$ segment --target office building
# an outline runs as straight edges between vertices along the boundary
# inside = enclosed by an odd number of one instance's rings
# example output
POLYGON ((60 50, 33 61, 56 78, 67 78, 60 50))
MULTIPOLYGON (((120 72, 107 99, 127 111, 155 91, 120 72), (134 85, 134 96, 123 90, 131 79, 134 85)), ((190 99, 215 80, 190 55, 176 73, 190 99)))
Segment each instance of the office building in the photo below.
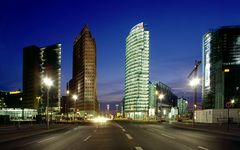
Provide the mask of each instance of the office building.
POLYGON ((22 92, 20 90, 12 91, 1 91, 0 89, 0 109, 3 108, 23 108, 22 101, 22 92))
POLYGON ((56 44, 44 47, 31 46, 23 48, 23 104, 24 108, 40 109, 41 112, 43 112, 47 104, 47 89, 43 82, 43 77, 48 77, 53 80, 53 84, 49 91, 49 105, 52 111, 60 112, 60 88, 61 82, 60 84, 61 78, 61 44, 56 44))
POLYGON ((72 78, 69 82, 69 87, 70 95, 76 94, 77 95, 76 104, 76 110, 80 115, 95 115, 98 111, 97 90, 96 79, 97 81, 96 66, 96 43, 87 25, 86 24, 82 30, 77 37, 74 42, 73 55, 73 74, 72 78))
POLYGON ((220 28, 206 33, 203 37, 203 58, 202 62, 203 66, 203 86, 202 90, 203 96, 203 108, 207 109, 210 108, 218 108, 216 109, 226 108, 226 103, 234 99, 235 103, 232 107, 240 107, 239 103, 240 91, 239 93, 240 81, 240 48, 240 26, 225 26, 220 28))
POLYGON ((187 115, 188 111, 188 101, 186 99, 182 98, 178 98, 177 100, 178 114, 181 115, 187 115))
POLYGON ((149 41, 149 32, 143 22, 134 26, 130 31, 127 37, 126 42, 125 65, 125 86, 124 107, 125 117, 135 119, 144 119, 148 117, 149 97, 149 41))

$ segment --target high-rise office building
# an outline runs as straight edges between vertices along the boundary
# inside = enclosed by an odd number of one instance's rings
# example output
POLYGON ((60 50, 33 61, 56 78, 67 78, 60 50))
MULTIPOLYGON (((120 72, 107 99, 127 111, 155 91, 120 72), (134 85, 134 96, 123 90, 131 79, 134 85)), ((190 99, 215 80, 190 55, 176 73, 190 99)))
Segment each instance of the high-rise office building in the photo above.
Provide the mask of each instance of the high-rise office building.
POLYGON ((47 103, 46 101, 47 91, 46 87, 43 83, 43 77, 50 77, 53 81, 53 85, 50 89, 49 94, 49 105, 53 111, 60 111, 60 92, 61 70, 61 44, 57 44, 44 47, 31 46, 23 48, 23 105, 25 108, 42 109, 41 112, 45 108, 47 103))
POLYGON ((87 25, 82 29, 82 30, 75 40, 74 42, 73 55, 73 74, 72 78, 69 83, 69 88, 70 94, 75 94, 77 95, 76 104, 76 111, 80 113, 80 115, 95 115, 98 111, 98 107, 96 87, 96 46, 95 39, 93 38, 91 33, 87 25))
POLYGON ((240 77, 240 26, 225 26, 218 29, 210 31, 203 36, 203 61, 202 59, 203 65, 203 108, 226 108, 226 103, 233 99, 235 99, 234 107, 239 107, 239 99, 240 93, 239 95, 240 80, 239 75, 240 77))
POLYGON ((149 98, 149 32, 146 28, 143 22, 134 26, 130 31, 128 37, 127 35, 126 44, 125 69, 125 88, 124 105, 124 109, 125 117, 136 119, 143 119, 147 117, 148 116, 149 98))

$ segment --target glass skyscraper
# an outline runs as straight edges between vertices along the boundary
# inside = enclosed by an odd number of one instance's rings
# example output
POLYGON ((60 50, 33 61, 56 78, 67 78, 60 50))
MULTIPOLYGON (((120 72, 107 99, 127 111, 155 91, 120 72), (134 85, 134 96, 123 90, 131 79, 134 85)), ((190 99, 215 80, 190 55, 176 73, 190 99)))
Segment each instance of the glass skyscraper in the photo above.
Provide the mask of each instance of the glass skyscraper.
POLYGON ((49 94, 49 106, 51 107, 51 111, 60 112, 60 104, 61 74, 61 43, 43 47, 34 46, 25 47, 23 50, 23 108, 41 109, 40 112, 44 112, 43 111, 47 104, 46 98, 47 100, 47 91, 46 87, 42 82, 44 77, 50 77, 53 81, 53 85, 50 89, 49 94))
POLYGON ((225 26, 215 30, 213 30, 205 34, 203 38, 203 108, 207 109, 208 108, 226 108, 226 103, 233 99, 235 99, 234 107, 239 107, 239 100, 240 92, 239 91, 240 83, 240 26, 225 26))
POLYGON ((147 117, 148 116, 149 98, 149 32, 145 27, 144 23, 143 22, 134 26, 130 31, 128 36, 127 37, 126 42, 126 46, 125 69, 125 88, 124 105, 124 109, 125 117, 135 119, 143 119, 147 117))

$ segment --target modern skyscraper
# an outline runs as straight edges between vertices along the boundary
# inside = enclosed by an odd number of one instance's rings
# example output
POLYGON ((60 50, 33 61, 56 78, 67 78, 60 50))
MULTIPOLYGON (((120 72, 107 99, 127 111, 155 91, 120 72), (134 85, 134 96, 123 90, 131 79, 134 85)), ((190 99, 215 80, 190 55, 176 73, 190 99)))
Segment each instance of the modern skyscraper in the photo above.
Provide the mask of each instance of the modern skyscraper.
POLYGON ((143 22, 134 26, 130 31, 129 35, 127 37, 126 42, 126 46, 125 69, 125 90, 124 105, 124 109, 125 117, 136 119, 143 119, 147 117, 148 116, 149 98, 149 42, 149 32, 145 27, 145 26, 143 22))
POLYGON ((50 45, 52 46, 41 47, 33 46, 25 47, 23 50, 23 104, 25 108, 31 108, 38 109, 40 106, 43 110, 46 106, 46 97, 47 93, 46 88, 43 84, 43 78, 47 76, 53 80, 53 85, 50 90, 49 93, 49 105, 52 109, 52 111, 59 111, 60 109, 60 92, 61 70, 61 44, 50 45))
POLYGON ((235 99, 235 107, 239 107, 239 102, 240 72, 240 26, 225 26, 218 29, 210 31, 203 36, 203 96, 203 108, 226 108, 226 103, 230 101, 231 99, 235 99))
POLYGON ((82 29, 82 30, 75 40, 74 42, 73 57, 73 74, 72 78, 69 83, 69 88, 70 94, 75 94, 77 95, 76 106, 76 111, 81 113, 79 114, 82 115, 95 115, 98 110, 97 94, 96 89, 96 45, 95 40, 92 36, 90 31, 87 25, 82 29))

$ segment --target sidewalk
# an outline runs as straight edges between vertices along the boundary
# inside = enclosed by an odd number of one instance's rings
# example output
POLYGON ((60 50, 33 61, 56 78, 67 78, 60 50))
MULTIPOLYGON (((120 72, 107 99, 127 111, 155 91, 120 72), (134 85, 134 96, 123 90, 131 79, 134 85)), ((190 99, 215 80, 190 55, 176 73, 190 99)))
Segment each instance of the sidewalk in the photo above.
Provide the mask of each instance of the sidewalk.
POLYGON ((49 130, 46 129, 46 125, 42 124, 43 125, 36 124, 34 125, 24 125, 19 128, 13 126, 7 127, 1 127, 0 130, 0 143, 2 143, 10 141, 17 140, 23 138, 29 137, 31 136, 38 135, 50 132, 52 132, 69 128, 72 128, 76 126, 77 125, 69 125, 59 124, 51 125, 49 130))
POLYGON ((185 128, 195 130, 208 132, 220 134, 230 135, 235 136, 239 136, 240 138, 240 126, 237 124, 231 124, 229 127, 229 131, 227 131, 227 124, 211 124, 199 123, 195 123, 195 124, 194 128, 192 123, 173 122, 169 122, 169 124, 178 128, 183 128, 183 129, 185 128))

